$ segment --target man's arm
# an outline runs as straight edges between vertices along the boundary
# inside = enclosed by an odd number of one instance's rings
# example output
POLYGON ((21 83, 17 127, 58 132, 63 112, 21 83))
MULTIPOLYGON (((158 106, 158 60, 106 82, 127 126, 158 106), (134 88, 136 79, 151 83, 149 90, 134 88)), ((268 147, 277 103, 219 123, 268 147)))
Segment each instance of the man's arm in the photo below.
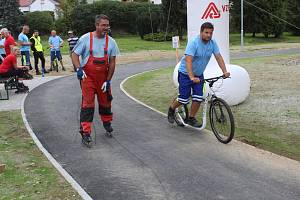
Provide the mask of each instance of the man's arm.
POLYGON ((75 69, 79 69, 80 68, 80 64, 79 55, 78 55, 74 52, 72 52, 71 56, 73 65, 77 68, 75 69))
POLYGON ((60 38, 60 46, 63 46, 64 41, 60 38))
POLYGON ((29 67, 27 66, 18 66, 17 63, 14 63, 13 65, 14 69, 25 69, 29 70, 29 67))
POLYGON ((222 71, 224 76, 227 77, 231 76, 230 75, 230 72, 227 72, 226 66, 222 56, 220 55, 222 54, 216 54, 215 57, 219 66, 220 67, 222 71))
POLYGON ((185 58, 186 60, 186 66, 188 73, 188 75, 190 79, 191 80, 195 83, 199 83, 200 82, 199 78, 195 77, 193 73, 192 66, 193 56, 188 55, 187 54, 185 58))
POLYGON ((111 80, 114 74, 116 62, 116 56, 112 56, 111 58, 110 56, 109 62, 109 66, 107 80, 111 80))
POLYGON ((36 52, 35 43, 35 41, 32 37, 30 40, 31 44, 32 42, 31 50, 34 52, 36 52))

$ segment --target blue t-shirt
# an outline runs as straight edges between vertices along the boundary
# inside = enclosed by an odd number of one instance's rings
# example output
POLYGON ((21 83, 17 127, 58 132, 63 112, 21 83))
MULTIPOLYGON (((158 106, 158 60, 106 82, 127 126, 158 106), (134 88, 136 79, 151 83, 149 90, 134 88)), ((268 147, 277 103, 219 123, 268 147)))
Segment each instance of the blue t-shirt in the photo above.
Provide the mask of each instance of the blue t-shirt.
MULTIPOLYGON (((21 32, 18 37, 18 41, 24 43, 28 43, 29 41, 28 37, 22 32, 21 32)), ((20 51, 30 51, 30 46, 26 45, 28 46, 22 46, 20 47, 20 51)))
MULTIPOLYGON (((86 33, 88 34, 85 34, 81 37, 80 38, 77 43, 73 49, 73 52, 77 54, 77 55, 81 55, 81 62, 80 64, 82 68, 87 62, 90 55, 90 33, 86 33)), ((93 56, 99 58, 104 57, 105 37, 101 38, 98 38, 94 36, 93 39, 93 56)), ((120 54, 119 49, 115 41, 112 37, 109 36, 108 45, 108 57, 111 57, 116 56, 120 54)))
MULTIPOLYGON (((0 54, 6 54, 5 49, 4 47, 3 48, 0 47, 0 54)), ((0 37, 0 44, 1 46, 5 46, 4 45, 5 41, 5 39, 1 39, 0 37)))
POLYGON ((185 52, 185 54, 181 60, 181 63, 179 68, 179 72, 188 75, 188 72, 186 66, 186 61, 185 56, 187 55, 192 56, 193 58, 192 63, 192 67, 194 75, 198 76, 202 75, 210 59, 212 54, 216 55, 220 53, 219 50, 218 46, 215 40, 210 40, 209 42, 205 43, 203 41, 200 37, 200 35, 197 35, 197 36, 190 40, 187 45, 185 52))
POLYGON ((53 45, 53 48, 51 48, 51 51, 59 51, 60 49, 60 43, 63 41, 59 36, 55 35, 57 36, 52 37, 54 36, 50 36, 48 41, 50 45, 53 45))

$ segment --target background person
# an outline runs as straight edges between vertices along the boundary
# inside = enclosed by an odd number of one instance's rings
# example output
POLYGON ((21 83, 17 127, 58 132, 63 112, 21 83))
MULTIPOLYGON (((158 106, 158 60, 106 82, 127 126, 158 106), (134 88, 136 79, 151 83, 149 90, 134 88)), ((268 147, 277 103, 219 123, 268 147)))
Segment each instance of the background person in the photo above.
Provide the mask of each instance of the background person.
POLYGON ((51 66, 50 71, 52 71, 53 62, 56 57, 60 62, 62 67, 63 72, 64 70, 65 72, 65 67, 64 69, 61 53, 60 48, 63 44, 64 41, 59 37, 61 36, 56 35, 56 31, 54 30, 51 31, 51 36, 50 36, 48 41, 49 43, 51 54, 51 66))
POLYGON ((16 76, 19 78, 32 79, 33 77, 28 73, 29 67, 27 66, 18 66, 17 63, 17 56, 18 58, 21 54, 20 51, 18 47, 14 46, 12 49, 12 51, 3 61, 3 62, 0 66, 0 76, 3 77, 9 77, 16 76))
POLYGON ((42 74, 39 71, 38 65, 39 59, 41 60, 42 72, 47 73, 49 72, 45 69, 45 59, 44 55, 43 48, 39 34, 38 30, 34 30, 34 32, 31 38, 30 37, 31 44, 32 42, 31 49, 33 53, 35 63, 35 67, 36 73, 37 75, 42 74))
MULTIPOLYGON (((71 56, 73 49, 77 43, 79 38, 75 36, 73 31, 69 30, 71 31, 68 31, 68 34, 69 38, 67 40, 69 44, 69 52, 71 58, 73 56, 71 56)), ((76 72, 76 68, 73 64, 74 71, 76 72)))
POLYGON ((6 55, 4 47, 5 39, 3 37, 1 31, 0 33, 0 64, 1 64, 3 60, 6 56, 6 55))
POLYGON ((11 53, 11 49, 15 46, 17 45, 17 44, 14 39, 11 35, 7 28, 3 28, 2 30, 1 28, 1 32, 5 39, 4 48, 5 48, 6 56, 7 56, 11 53))
POLYGON ((19 34, 18 39, 18 43, 20 47, 21 55, 21 61, 22 65, 30 66, 29 67, 31 71, 32 68, 30 60, 30 50, 31 42, 29 42, 29 40, 26 34, 28 34, 30 29, 28 25, 24 25, 22 28, 22 32, 19 34))

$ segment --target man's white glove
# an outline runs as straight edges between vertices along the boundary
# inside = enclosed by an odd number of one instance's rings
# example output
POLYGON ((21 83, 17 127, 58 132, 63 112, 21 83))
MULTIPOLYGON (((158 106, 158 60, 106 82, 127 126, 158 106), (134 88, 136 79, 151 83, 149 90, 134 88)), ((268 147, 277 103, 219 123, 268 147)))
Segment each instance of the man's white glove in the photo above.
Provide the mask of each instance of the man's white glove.
POLYGON ((104 93, 108 91, 109 91, 111 82, 112 81, 108 80, 104 82, 101 88, 101 89, 103 92, 104 93))

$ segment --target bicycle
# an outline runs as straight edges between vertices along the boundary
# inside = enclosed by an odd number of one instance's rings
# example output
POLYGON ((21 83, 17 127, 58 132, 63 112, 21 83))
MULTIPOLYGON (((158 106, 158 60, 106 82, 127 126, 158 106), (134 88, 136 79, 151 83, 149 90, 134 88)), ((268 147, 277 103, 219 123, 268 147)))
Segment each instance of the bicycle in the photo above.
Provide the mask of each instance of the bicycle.
POLYGON ((183 104, 176 109, 175 110, 175 121, 177 125, 183 127, 188 126, 186 127, 191 127, 200 131, 206 127, 206 120, 208 102, 210 104, 209 113, 209 118, 212 130, 217 139, 222 143, 226 144, 230 142, 234 137, 235 127, 234 118, 231 110, 229 106, 226 101, 216 96, 216 95, 212 87, 213 87, 214 83, 221 79, 227 79, 223 76, 219 76, 213 78, 205 79, 204 90, 208 89, 207 93, 205 97, 203 105, 202 118, 202 125, 200 128, 192 127, 186 123, 188 119, 189 115, 188 104, 183 104), (228 130, 224 130, 223 127, 221 126, 225 126, 228 125, 228 130), (222 128, 218 128, 220 125, 222 128), (207 86, 208 84, 208 88, 206 88, 207 86))
POLYGON ((58 72, 58 59, 57 58, 56 51, 54 51, 55 53, 55 57, 53 61, 52 60, 52 64, 51 68, 57 72, 58 72))
MULTIPOLYGON (((58 63, 57 52, 58 51, 54 50, 54 56, 55 54, 54 59, 52 62, 51 68, 49 69, 52 69, 56 71, 57 73, 59 69, 58 63)), ((64 70, 65 71, 63 67, 62 66, 62 70, 64 70)), ((50 47, 47 48, 50 49, 50 47)), ((62 47, 64 46, 59 46, 62 47)))

